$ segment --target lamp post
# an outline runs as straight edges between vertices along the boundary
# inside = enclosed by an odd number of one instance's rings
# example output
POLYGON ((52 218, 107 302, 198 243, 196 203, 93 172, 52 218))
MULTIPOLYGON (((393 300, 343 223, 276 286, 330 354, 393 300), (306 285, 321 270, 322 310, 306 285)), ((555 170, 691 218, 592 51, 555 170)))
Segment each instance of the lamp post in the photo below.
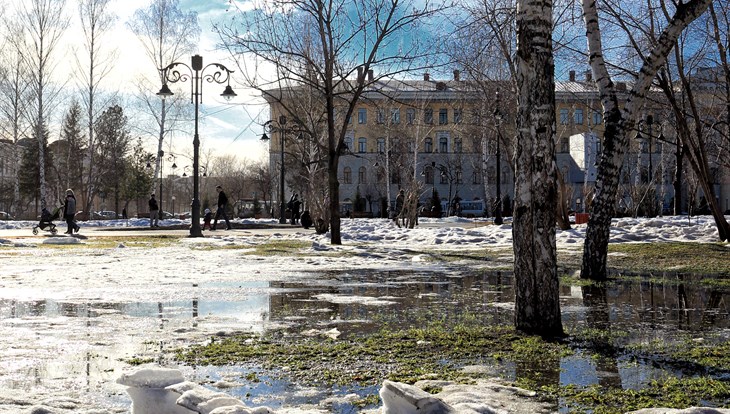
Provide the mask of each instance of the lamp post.
POLYGON ((500 225, 503 224, 501 192, 501 152, 500 148, 501 134, 501 127, 502 115, 500 111, 500 98, 498 90, 496 96, 494 115, 495 121, 495 127, 497 132, 496 153, 496 200, 497 200, 495 212, 494 224, 500 225))
POLYGON ((261 138, 262 141, 267 141, 270 139, 266 133, 267 130, 272 133, 278 131, 280 134, 280 181, 279 185, 280 211, 279 224, 286 224, 285 211, 285 164, 284 162, 285 158, 284 150, 286 126, 287 122, 287 117, 283 115, 280 115, 278 121, 270 120, 264 123, 264 133, 261 138))
POLYGON ((202 101, 202 79, 210 83, 227 84, 221 96, 227 99, 231 99, 237 95, 230 86, 230 76, 233 72, 220 63, 213 63, 203 66, 203 57, 195 54, 191 59, 191 66, 181 62, 173 62, 164 68, 160 69, 163 81, 162 89, 156 94, 164 99, 174 93, 168 88, 168 83, 184 82, 191 79, 191 101, 195 106, 193 149, 193 199, 191 207, 192 219, 190 230, 190 237, 203 237, 200 221, 199 176, 199 105, 202 101), (205 74, 207 69, 211 69, 212 73, 205 74), (184 67, 187 72, 180 72, 184 67))

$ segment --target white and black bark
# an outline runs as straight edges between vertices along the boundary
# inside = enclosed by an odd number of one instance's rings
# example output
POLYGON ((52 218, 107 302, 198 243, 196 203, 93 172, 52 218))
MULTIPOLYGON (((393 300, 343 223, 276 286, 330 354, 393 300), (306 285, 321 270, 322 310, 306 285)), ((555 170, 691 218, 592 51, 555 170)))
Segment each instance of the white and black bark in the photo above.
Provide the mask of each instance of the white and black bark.
POLYGON ((26 37, 22 43, 31 79, 31 93, 33 97, 33 102, 29 111, 35 135, 38 139, 39 175, 39 194, 40 208, 46 207, 47 188, 46 184, 45 157, 44 129, 61 88, 61 84, 54 83, 52 77, 55 66, 54 58, 61 36, 68 25, 68 20, 64 15, 65 0, 34 0, 23 2, 18 13, 18 23, 26 37))
POLYGON ((94 126, 100 109, 107 106, 108 101, 99 103, 102 82, 110 72, 116 56, 115 51, 105 52, 103 48, 105 36, 111 29, 115 19, 110 9, 111 0, 80 0, 78 7, 79 15, 83 32, 83 60, 79 55, 76 62, 78 83, 81 94, 81 102, 86 112, 87 148, 86 176, 76 194, 80 195, 79 203, 83 206, 83 211, 90 212, 95 194, 94 190, 98 183, 94 182, 98 176, 95 163, 96 159, 97 145, 94 126))
POLYGON ((514 265, 516 298, 515 303, 515 326, 519 331, 546 336, 563 335, 559 301, 559 287, 555 233, 557 196, 555 149, 555 89, 552 38, 552 0, 520 0, 517 4, 517 44, 516 67, 518 94, 517 136, 514 142, 514 152, 516 175, 513 220, 514 265))
POLYGON ((633 87, 629 92, 625 104, 620 108, 617 92, 608 70, 604 57, 598 11, 595 0, 582 0, 591 69, 597 84, 604 113, 604 122, 605 128, 602 154, 598 165, 596 187, 584 244, 581 272, 581 278, 603 280, 607 278, 607 256, 610 232, 610 225, 614 212, 619 181, 619 175, 629 143, 627 133, 633 129, 652 83, 659 69, 665 64, 666 60, 681 32, 707 9, 711 0, 691 0, 685 3, 678 3, 674 14, 647 56, 643 56, 643 63, 633 87))

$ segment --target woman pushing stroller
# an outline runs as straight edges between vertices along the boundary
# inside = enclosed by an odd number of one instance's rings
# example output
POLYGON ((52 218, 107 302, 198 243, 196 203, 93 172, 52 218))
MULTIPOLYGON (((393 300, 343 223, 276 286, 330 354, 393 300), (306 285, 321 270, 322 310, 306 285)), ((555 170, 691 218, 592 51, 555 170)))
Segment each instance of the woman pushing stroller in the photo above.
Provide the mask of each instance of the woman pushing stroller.
POLYGON ((64 234, 71 234, 79 232, 80 228, 75 221, 76 207, 76 200, 72 189, 68 189, 66 192, 66 196, 64 204, 64 217, 66 221, 67 225, 67 232, 64 234))

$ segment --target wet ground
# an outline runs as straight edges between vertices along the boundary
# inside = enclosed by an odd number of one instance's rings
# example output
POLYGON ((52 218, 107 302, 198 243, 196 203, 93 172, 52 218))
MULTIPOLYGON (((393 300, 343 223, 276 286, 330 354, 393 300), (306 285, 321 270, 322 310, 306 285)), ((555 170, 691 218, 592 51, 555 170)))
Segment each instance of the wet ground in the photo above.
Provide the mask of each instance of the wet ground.
MULTIPOLYGON (((423 324, 423 315, 432 314, 457 316, 462 313, 480 313, 491 324, 510 324, 514 297, 511 274, 445 267, 436 271, 363 269, 308 271, 279 278, 271 274, 259 279, 249 273, 239 279, 229 277, 224 280, 194 282, 170 280, 154 289, 140 285, 82 288, 71 285, 42 287, 3 284, 0 288, 0 323, 3 328, 0 388, 18 392, 16 397, 0 396, 0 403, 24 404, 67 394, 85 401, 84 405, 96 405, 122 412, 130 405, 124 391, 112 383, 127 365, 121 359, 139 358, 154 361, 164 349, 171 349, 219 332, 285 330, 324 332, 336 328, 343 335, 367 333, 380 328, 377 321, 398 320, 403 326, 423 324)), ((570 333, 586 327, 630 333, 621 337, 625 344, 669 340, 689 332, 694 336, 730 336, 730 292, 700 287, 695 281, 702 276, 663 274, 623 282, 617 281, 604 288, 562 286, 561 301, 565 330, 570 333)), ((637 389, 653 378, 694 374, 648 361, 638 361, 618 354, 613 360, 577 353, 548 368, 538 382, 583 385, 594 384, 637 389)), ((354 392, 363 395, 376 393, 377 389, 369 388, 304 389, 258 372, 258 382, 244 381, 249 370, 232 367, 187 367, 186 376, 208 384, 220 380, 239 384, 225 390, 254 404, 271 406, 313 404, 325 399, 354 392)), ((519 366, 495 366, 495 371, 509 379, 518 379, 522 374, 519 366)), ((347 402, 331 405, 337 413, 357 412, 347 402)))

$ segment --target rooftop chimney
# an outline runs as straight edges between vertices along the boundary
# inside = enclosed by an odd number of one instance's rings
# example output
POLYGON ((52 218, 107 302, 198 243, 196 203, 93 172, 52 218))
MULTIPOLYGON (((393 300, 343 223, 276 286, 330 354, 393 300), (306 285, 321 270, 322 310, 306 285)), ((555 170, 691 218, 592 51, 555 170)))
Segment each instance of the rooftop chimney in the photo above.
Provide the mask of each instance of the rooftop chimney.
POLYGON ((592 74, 591 70, 587 70, 585 73, 585 78, 586 82, 591 82, 592 80, 592 74))
POLYGON ((453 72, 454 80, 456 81, 460 81, 460 71, 458 70, 454 70, 453 72))
POLYGON ((368 71, 368 81, 372 82, 374 79, 374 71, 375 70, 371 69, 369 70, 368 71))
POLYGON ((427 71, 425 74, 424 72, 423 79, 425 81, 430 81, 430 75, 427 71))
POLYGON ((571 82, 575 82, 576 80, 576 76, 575 78, 576 72, 574 70, 570 70, 572 71, 569 71, 569 81, 571 82))
POLYGON ((363 69, 360 65, 358 68, 357 66, 357 81, 358 83, 362 83, 364 78, 363 77, 363 69))

